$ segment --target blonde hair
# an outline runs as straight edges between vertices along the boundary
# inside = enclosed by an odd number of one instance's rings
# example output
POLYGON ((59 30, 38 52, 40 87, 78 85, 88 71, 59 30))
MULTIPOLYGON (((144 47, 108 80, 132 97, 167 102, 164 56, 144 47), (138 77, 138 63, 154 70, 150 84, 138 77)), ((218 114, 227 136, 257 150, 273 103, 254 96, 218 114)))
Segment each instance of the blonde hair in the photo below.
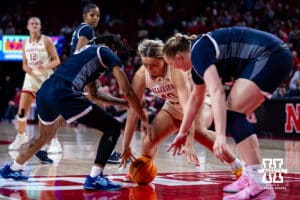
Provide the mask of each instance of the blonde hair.
POLYGON ((190 47, 191 41, 195 40, 197 36, 195 35, 187 36, 189 35, 184 35, 180 33, 176 33, 174 36, 168 39, 163 48, 163 54, 167 56, 168 57, 175 57, 175 55, 179 52, 185 52, 190 51, 190 47))
POLYGON ((160 40, 156 40, 144 39, 143 41, 139 43, 138 48, 138 52, 140 56, 145 57, 159 58, 163 58, 163 49, 164 45, 162 41, 160 40))

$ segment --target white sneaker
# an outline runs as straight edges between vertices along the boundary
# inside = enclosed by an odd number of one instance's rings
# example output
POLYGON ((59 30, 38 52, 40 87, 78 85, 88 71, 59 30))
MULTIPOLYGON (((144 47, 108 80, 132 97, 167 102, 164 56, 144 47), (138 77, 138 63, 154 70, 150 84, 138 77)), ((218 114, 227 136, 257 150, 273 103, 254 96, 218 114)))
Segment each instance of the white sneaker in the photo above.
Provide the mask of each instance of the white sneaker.
POLYGON ((19 150, 19 149, 21 146, 23 144, 27 142, 28 142, 28 138, 25 134, 25 133, 23 134, 17 134, 17 135, 13 143, 10 144, 8 148, 10 150, 19 150))
POLYGON ((57 138, 53 138, 55 139, 52 139, 48 149, 47 152, 50 154, 58 154, 62 152, 62 148, 60 143, 58 139, 57 138))

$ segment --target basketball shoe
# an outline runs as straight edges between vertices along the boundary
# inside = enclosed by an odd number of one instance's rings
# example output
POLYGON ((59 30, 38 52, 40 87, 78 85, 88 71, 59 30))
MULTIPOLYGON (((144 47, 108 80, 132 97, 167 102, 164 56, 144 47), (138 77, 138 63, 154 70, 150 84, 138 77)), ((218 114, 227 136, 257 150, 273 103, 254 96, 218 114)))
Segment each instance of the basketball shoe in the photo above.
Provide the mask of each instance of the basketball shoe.
POLYGON ((21 146, 23 144, 27 142, 28 142, 28 138, 25 134, 25 133, 21 134, 17 134, 17 135, 14 141, 12 141, 14 142, 10 144, 8 148, 9 150, 14 151, 19 150, 19 149, 21 146))
POLYGON ((52 139, 47 151, 49 154, 58 154, 62 152, 62 148, 60 143, 58 139, 56 138, 54 138, 52 139))
POLYGON ((0 169, 0 174, 3 178, 7 179, 11 179, 10 178, 16 181, 27 181, 28 179, 28 177, 27 176, 23 176, 22 174, 22 170, 15 171, 11 170, 10 165, 6 164, 8 165, 5 165, 4 167, 0 169))
POLYGON ((35 158, 41 162, 43 164, 52 164, 53 162, 53 160, 48 157, 48 155, 47 151, 40 150, 35 154, 35 158))
POLYGON ((108 160, 107 159, 107 163, 114 164, 120 164, 121 163, 121 159, 120 158, 121 154, 115 151, 114 151, 110 156, 108 160))
POLYGON ((84 189, 89 190, 119 190, 121 189, 121 185, 113 182, 108 179, 107 177, 103 176, 103 174, 101 174, 95 177, 94 178, 89 175, 86 178, 86 180, 84 184, 84 189))
POLYGON ((223 191, 229 193, 236 193, 242 190, 247 187, 249 183, 248 180, 248 176, 243 174, 242 175, 238 180, 237 180, 230 184, 225 186, 224 188, 223 186, 223 191))
POLYGON ((265 185, 261 186, 256 183, 251 179, 249 177, 248 182, 249 180, 249 185, 242 190, 235 194, 224 197, 223 196, 223 200, 243 200, 247 199, 266 200, 272 200, 276 199, 276 194, 274 191, 273 187, 270 185, 265 185))

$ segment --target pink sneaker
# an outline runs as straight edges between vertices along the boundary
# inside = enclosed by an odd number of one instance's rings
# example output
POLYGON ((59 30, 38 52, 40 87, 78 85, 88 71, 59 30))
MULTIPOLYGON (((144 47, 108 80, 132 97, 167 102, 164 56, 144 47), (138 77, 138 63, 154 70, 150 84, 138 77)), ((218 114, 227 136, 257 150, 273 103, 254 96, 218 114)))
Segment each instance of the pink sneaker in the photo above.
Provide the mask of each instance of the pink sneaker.
POLYGON ((230 193, 236 193, 242 190, 247 187, 249 183, 248 178, 249 177, 243 174, 239 179, 230 184, 223 187, 223 192, 230 193))
POLYGON ((258 186, 254 183, 250 183, 250 179, 249 182, 249 186, 246 187, 246 188, 235 194, 223 197, 223 200, 245 200, 249 199, 262 200, 275 200, 276 198, 276 194, 274 191, 272 186, 271 185, 267 185, 264 187, 260 187, 258 186))

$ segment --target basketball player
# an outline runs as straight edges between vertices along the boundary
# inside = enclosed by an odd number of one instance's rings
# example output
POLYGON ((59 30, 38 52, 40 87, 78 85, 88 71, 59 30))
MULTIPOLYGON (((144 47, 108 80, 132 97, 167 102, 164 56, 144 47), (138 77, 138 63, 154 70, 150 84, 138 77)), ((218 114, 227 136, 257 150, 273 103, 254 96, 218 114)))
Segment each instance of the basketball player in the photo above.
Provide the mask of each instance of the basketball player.
MULTIPOLYGON (((27 23, 27 28, 30 34, 29 39, 25 40, 23 44, 23 70, 26 72, 21 95, 20 100, 17 117, 17 129, 18 133, 14 142, 9 145, 9 150, 18 150, 22 144, 27 142, 28 139, 25 133, 26 130, 27 118, 31 106, 35 99, 36 93, 39 89, 42 83, 53 73, 53 69, 59 65, 60 61, 55 47, 49 37, 41 34, 41 20, 37 17, 30 17, 27 23)), ((47 157, 47 149, 46 145, 42 150, 37 153, 36 156, 43 163, 52 163, 53 161, 47 157)), ((61 145, 57 139, 57 135, 55 135, 51 142, 49 148, 54 153, 61 153, 61 145)))
MULTIPOLYGON (((182 72, 181 70, 170 67, 163 59, 163 49, 164 43, 160 40, 153 40, 145 39, 138 45, 138 52, 141 57, 142 65, 135 74, 132 82, 132 86, 141 102, 146 88, 150 89, 154 95, 160 98, 165 99, 165 103, 159 112, 152 121, 150 127, 151 133, 144 136, 142 144, 142 155, 151 158, 155 158, 157 153, 157 146, 173 133, 177 132, 182 120, 183 114, 183 108, 186 104, 191 91, 190 83, 188 73, 182 72)), ((208 130, 212 122, 212 117, 209 116, 210 111, 206 104, 202 108, 202 112, 200 112, 197 126, 195 128, 195 134, 191 131, 182 153, 186 154, 189 163, 199 165, 199 161, 197 157, 193 146, 194 138, 200 143, 212 151, 215 138, 213 132, 208 130)), ((138 117, 133 109, 129 109, 128 116, 126 123, 123 142, 123 151, 122 158, 125 159, 131 156, 130 142, 138 121, 138 117)), ((240 161, 234 157, 231 151, 227 150, 226 162, 230 164, 234 173, 238 178, 242 172, 242 166, 240 161)))
MULTIPOLYGON (((97 26, 99 22, 100 18, 100 8, 95 4, 89 3, 83 7, 82 13, 83 15, 83 22, 77 27, 73 33, 71 41, 71 46, 70 51, 71 55, 86 45, 95 43, 94 42, 95 36, 95 32, 94 30, 97 26)), ((111 156, 109 157, 108 162, 114 164, 119 163, 120 154, 114 151, 113 151, 111 156)))
POLYGON ((13 163, 4 167, 0 170, 0 175, 4 178, 11 178, 15 180, 26 180, 28 177, 23 176, 21 172, 25 163, 54 134, 60 126, 58 119, 60 115, 65 119, 68 124, 76 120, 80 123, 98 129, 104 133, 99 143, 96 158, 90 174, 88 175, 84 184, 84 188, 88 190, 116 190, 120 189, 120 185, 112 182, 103 175, 103 169, 119 137, 121 127, 120 123, 101 108, 94 103, 99 101, 116 105, 129 106, 137 112, 143 122, 147 124, 147 119, 129 82, 122 68, 123 65, 117 55, 113 53, 121 43, 115 35, 107 35, 96 38, 96 43, 102 43, 102 41, 106 41, 106 37, 113 38, 112 50, 105 46, 93 45, 87 45, 64 62, 59 67, 49 79, 45 81, 37 94, 37 104, 39 112, 40 130, 40 136, 36 140, 32 140, 27 149, 23 150, 13 163), (95 80, 103 73, 111 71, 117 81, 119 86, 127 100, 118 99, 111 96, 106 96, 100 92, 98 95, 95 80), (83 92, 84 86, 87 86, 90 99, 87 98, 83 92))
POLYGON ((89 3, 83 7, 82 13, 83 17, 83 22, 77 27, 73 33, 71 41, 70 54, 72 55, 77 51, 83 47, 88 44, 92 44, 94 42, 95 36, 94 28, 96 28, 99 22, 100 18, 100 11, 99 7, 95 4, 89 3))
POLYGON ((196 39, 185 35, 177 34, 169 39, 164 46, 164 58, 170 65, 188 72, 192 67, 192 76, 194 84, 192 92, 189 98, 182 122, 177 136, 171 144, 169 150, 173 148, 176 150, 183 145, 190 126, 195 118, 202 102, 205 90, 210 91, 212 108, 216 131, 216 139, 213 147, 215 155, 220 159, 224 160, 226 141, 225 134, 226 124, 236 143, 240 154, 246 165, 246 174, 232 184, 224 187, 224 191, 239 192, 222 199, 275 199, 276 195, 271 185, 269 185, 263 182, 263 167, 261 163, 258 140, 254 129, 246 119, 246 115, 254 111, 265 99, 262 91, 272 93, 284 80, 288 78, 293 66, 292 55, 286 44, 274 35, 257 30, 243 27, 231 27, 216 30, 205 34, 199 35, 196 39), (226 102, 225 94, 221 80, 226 81, 232 78, 236 80, 228 96, 226 102))

